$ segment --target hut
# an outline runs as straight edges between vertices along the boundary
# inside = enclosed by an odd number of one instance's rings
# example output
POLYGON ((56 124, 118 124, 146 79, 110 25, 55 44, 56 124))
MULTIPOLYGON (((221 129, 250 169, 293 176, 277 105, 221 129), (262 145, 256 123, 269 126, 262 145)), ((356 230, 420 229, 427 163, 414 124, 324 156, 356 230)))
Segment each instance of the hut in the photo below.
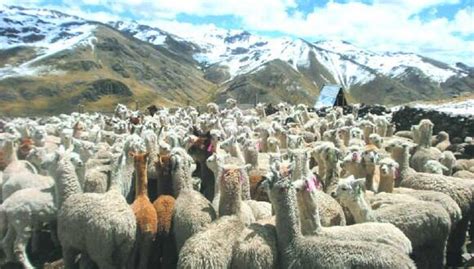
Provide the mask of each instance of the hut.
POLYGON ((346 106, 348 103, 342 86, 338 85, 324 85, 320 92, 320 94, 314 106, 315 108, 319 108, 331 106, 346 106))

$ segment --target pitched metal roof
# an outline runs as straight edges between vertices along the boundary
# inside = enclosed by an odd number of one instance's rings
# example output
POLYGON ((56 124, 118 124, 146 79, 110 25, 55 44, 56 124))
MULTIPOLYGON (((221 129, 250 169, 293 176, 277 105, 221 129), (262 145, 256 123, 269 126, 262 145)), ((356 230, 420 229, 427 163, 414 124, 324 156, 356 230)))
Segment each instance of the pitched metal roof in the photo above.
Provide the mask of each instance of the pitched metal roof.
POLYGON ((319 108, 327 106, 332 106, 335 104, 339 91, 343 88, 339 85, 325 85, 320 92, 319 98, 315 104, 315 108, 319 108))

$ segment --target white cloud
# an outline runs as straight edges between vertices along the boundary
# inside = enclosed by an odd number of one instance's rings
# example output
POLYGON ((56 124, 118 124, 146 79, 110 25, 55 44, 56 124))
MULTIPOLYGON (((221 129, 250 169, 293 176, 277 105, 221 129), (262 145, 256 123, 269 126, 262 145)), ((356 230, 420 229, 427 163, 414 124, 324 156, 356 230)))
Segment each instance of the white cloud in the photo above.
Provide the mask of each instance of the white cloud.
POLYGON ((452 20, 436 17, 435 8, 442 4, 458 4, 461 0, 374 0, 371 4, 353 0, 342 3, 330 1, 325 5, 317 7, 304 16, 301 12, 295 12, 289 15, 287 9, 297 7, 295 0, 228 0, 224 2, 219 0, 114 0, 65 0, 60 7, 61 11, 94 20, 104 21, 124 19, 119 17, 126 12, 131 12, 143 22, 147 22, 177 35, 191 31, 201 31, 214 25, 194 25, 176 21, 177 14, 184 14, 198 16, 218 16, 231 15, 237 17, 242 23, 241 28, 251 31, 276 31, 296 37, 301 37, 308 40, 329 39, 339 39, 346 40, 367 49, 414 52, 452 63, 461 60, 474 66, 474 50, 472 36, 474 29, 473 7, 469 7, 459 10, 452 20), (85 6, 100 6, 110 9, 110 13, 104 12, 92 12, 81 9, 85 6), (430 17, 419 18, 419 13, 426 10, 430 11, 430 17))

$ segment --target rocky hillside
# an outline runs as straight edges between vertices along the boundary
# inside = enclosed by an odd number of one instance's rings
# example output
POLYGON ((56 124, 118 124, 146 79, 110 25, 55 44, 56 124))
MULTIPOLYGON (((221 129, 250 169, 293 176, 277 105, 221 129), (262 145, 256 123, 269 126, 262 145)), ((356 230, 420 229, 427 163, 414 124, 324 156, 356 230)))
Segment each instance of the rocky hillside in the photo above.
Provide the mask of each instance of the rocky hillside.
POLYGON ((192 62, 187 58, 127 35, 107 25, 85 21, 79 18, 52 11, 11 8, 0 12, 0 41, 4 49, 0 50, 0 110, 7 114, 47 112, 52 113, 74 111, 78 104, 85 104, 87 109, 111 111, 116 102, 133 103, 136 99, 142 104, 156 103, 172 105, 185 103, 189 100, 205 103, 215 86, 204 78, 204 73, 192 62))
POLYGON ((344 41, 323 41, 312 43, 302 39, 261 37, 247 32, 212 28, 203 32, 181 33, 169 33, 160 29, 131 22, 112 22, 105 24, 89 21, 56 11, 2 6, 0 10, 0 112, 8 114, 29 113, 52 113, 73 111, 79 103, 91 110, 110 111, 116 102, 132 103, 137 99, 143 106, 152 103, 170 106, 189 102, 196 105, 212 100, 222 102, 229 97, 233 97, 244 103, 289 101, 313 104, 322 86, 328 83, 342 84, 348 92, 349 100, 356 102, 394 104, 415 100, 437 99, 474 91, 474 74, 471 68, 462 64, 451 66, 415 54, 399 53, 377 53, 364 50, 344 41))

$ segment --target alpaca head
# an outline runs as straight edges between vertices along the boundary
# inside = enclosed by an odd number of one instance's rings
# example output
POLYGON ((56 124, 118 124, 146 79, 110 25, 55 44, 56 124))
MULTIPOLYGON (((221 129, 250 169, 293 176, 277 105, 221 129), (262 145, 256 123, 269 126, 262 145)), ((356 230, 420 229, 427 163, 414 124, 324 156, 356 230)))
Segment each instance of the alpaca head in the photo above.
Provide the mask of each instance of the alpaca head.
POLYGON ((439 142, 449 140, 449 135, 448 133, 444 131, 440 131, 436 137, 436 141, 439 142))
POLYGON ((423 168, 424 168, 424 172, 429 173, 442 175, 445 171, 449 171, 449 169, 438 161, 434 160, 428 160, 425 164, 423 168))
POLYGON ((232 136, 227 139, 223 141, 222 141, 220 145, 222 149, 228 153, 233 147, 238 146, 237 139, 236 140, 235 136, 232 136))
POLYGON ((361 178, 357 179, 353 176, 348 176, 350 177, 340 179, 336 188, 331 194, 331 196, 339 201, 343 205, 347 205, 352 203, 361 197, 362 197, 365 191, 365 178, 361 178))
POLYGON ((399 165, 396 161, 391 158, 383 158, 379 163, 380 176, 387 177, 396 178, 398 177, 397 172, 398 174, 399 165))
POLYGON ((267 147, 268 147, 267 151, 270 152, 278 152, 279 150, 278 151, 280 144, 280 140, 275 137, 272 136, 267 139, 267 147))
POLYGON ((365 165, 374 165, 378 164, 379 159, 378 148, 373 145, 368 145, 362 153, 362 159, 365 165))
POLYGON ((171 159, 169 154, 158 154, 157 159, 155 162, 155 166, 158 173, 164 176, 168 176, 171 175, 171 159))
POLYGON ((272 204, 276 205, 283 199, 288 199, 289 195, 286 193, 293 192, 293 197, 296 194, 295 189, 290 180, 289 175, 287 176, 283 175, 279 162, 276 162, 271 165, 270 170, 266 175, 263 181, 260 186, 266 191, 269 197, 272 202, 272 204))
POLYGON ((229 109, 231 109, 235 107, 236 107, 237 103, 237 101, 236 100, 232 98, 228 98, 226 101, 226 104, 229 109))
POLYGON ((304 140, 302 136, 298 135, 287 135, 287 145, 288 149, 296 149, 304 147, 304 140))
POLYGON ((377 146, 379 149, 382 145, 383 141, 383 138, 378 134, 374 133, 369 135, 369 140, 370 144, 377 146))
POLYGON ((129 155, 133 158, 134 162, 135 170, 138 176, 142 175, 140 176, 146 175, 147 167, 147 163, 149 155, 149 153, 148 152, 144 153, 140 153, 130 152, 129 155))
POLYGON ((236 195, 240 197, 241 190, 241 186, 243 182, 244 178, 244 173, 246 173, 246 166, 241 166, 241 167, 233 165, 223 165, 220 180, 220 185, 219 183, 221 193, 225 193, 228 195, 236 195))

